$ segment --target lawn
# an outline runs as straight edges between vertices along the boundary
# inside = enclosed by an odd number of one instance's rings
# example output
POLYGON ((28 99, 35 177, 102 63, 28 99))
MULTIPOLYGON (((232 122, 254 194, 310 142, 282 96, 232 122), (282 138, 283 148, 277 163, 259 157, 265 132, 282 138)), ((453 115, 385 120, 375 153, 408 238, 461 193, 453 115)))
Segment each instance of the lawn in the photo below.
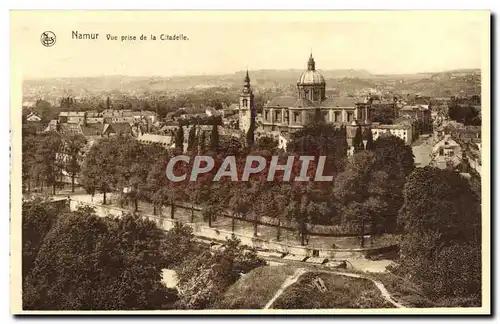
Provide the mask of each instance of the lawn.
POLYGON ((371 273, 370 277, 381 282, 385 286, 387 290, 393 297, 396 300, 407 307, 425 308, 428 307, 436 307, 435 303, 426 297, 421 288, 407 280, 401 277, 395 275, 391 273, 371 273))
POLYGON ((216 308, 225 309, 262 309, 273 296, 287 278, 295 272, 296 268, 288 265, 281 265, 279 266, 265 266, 256 268, 240 279, 228 289, 220 300, 216 304, 216 308))
POLYGON ((317 273, 311 272, 303 275, 298 282, 288 288, 274 303, 272 308, 277 309, 332 309, 367 308, 393 308, 393 305, 387 302, 382 296, 380 292, 372 282, 366 279, 347 277, 335 274, 327 273, 317 273), (326 290, 320 291, 312 282, 317 278, 322 278, 326 290))

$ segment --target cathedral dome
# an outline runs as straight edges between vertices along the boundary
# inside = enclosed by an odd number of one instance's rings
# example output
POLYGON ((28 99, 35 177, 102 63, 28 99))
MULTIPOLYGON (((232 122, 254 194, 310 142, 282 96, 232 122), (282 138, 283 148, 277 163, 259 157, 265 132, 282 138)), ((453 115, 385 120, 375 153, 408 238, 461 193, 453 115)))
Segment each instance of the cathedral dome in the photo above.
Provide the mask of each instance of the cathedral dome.
POLYGON ((315 67, 315 62, 311 54, 309 59, 308 62, 308 69, 302 73, 300 77, 298 78, 297 83, 299 85, 323 85, 325 84, 325 80, 321 73, 316 70, 315 67))
POLYGON ((325 84, 325 80, 323 76, 318 71, 314 70, 305 70, 297 80, 297 84, 302 85, 306 85, 325 84))

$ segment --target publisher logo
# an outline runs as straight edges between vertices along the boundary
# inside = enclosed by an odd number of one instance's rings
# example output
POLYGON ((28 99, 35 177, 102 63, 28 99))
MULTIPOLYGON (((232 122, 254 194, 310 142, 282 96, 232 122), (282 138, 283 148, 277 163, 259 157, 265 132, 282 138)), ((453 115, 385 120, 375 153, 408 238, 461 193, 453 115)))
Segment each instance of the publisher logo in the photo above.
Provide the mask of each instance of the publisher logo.
POLYGON ((53 32, 49 31, 46 31, 42 33, 40 38, 42 45, 46 47, 50 47, 54 45, 56 42, 56 36, 53 32))

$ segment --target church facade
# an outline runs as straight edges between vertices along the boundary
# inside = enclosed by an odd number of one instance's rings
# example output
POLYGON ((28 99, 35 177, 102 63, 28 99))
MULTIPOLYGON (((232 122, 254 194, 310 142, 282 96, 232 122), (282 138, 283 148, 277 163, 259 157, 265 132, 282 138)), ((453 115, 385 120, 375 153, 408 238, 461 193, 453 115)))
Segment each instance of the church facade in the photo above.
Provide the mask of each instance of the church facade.
MULTIPOLYGON (((264 105, 262 115, 262 131, 286 135, 298 130, 315 121, 322 121, 339 126, 345 126, 350 155, 353 151, 354 139, 358 131, 365 142, 371 130, 371 99, 358 100, 350 97, 326 97, 326 82, 321 73, 317 71, 315 61, 311 53, 307 65, 307 69, 299 76, 296 86, 297 91, 295 96, 277 96, 264 105)), ((239 112, 239 128, 246 133, 250 127, 251 123, 255 121, 255 111, 253 94, 250 84, 250 79, 247 71, 242 91, 240 95, 239 112)))
POLYGON ((313 121, 319 118, 326 122, 341 125, 349 125, 354 121, 364 124, 370 120, 370 109, 368 100, 360 102, 354 98, 348 97, 326 97, 326 83, 324 78, 319 71, 316 70, 315 61, 311 54, 308 61, 306 70, 300 75, 297 81, 297 92, 295 96, 279 96, 271 100, 263 107, 262 122, 264 130, 271 131, 290 132, 302 128, 313 121))

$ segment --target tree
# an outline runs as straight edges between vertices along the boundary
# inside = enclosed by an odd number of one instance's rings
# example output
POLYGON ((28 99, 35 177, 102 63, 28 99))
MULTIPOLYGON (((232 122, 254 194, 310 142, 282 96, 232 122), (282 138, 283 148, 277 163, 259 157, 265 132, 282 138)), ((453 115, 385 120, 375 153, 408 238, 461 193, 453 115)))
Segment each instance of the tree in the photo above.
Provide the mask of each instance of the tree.
POLYGON ((51 120, 56 118, 58 114, 58 108, 54 107, 48 102, 44 100, 38 99, 35 105, 35 110, 42 120, 42 122, 47 123, 51 120))
POLYGON ((66 171, 70 174, 71 178, 71 189, 74 193, 75 183, 75 177, 80 173, 81 167, 81 159, 83 152, 84 147, 87 143, 86 139, 81 135, 77 134, 75 135, 71 135, 64 138, 65 153, 67 154, 65 161, 65 167, 66 171))
POLYGON ((409 177, 404 187, 404 204, 399 213, 398 222, 404 227, 407 232, 417 229, 428 230, 435 230, 440 232, 441 238, 444 242, 456 241, 461 242, 471 239, 479 239, 480 221, 480 210, 479 199, 476 194, 471 188, 467 180, 460 176, 457 172, 429 167, 415 169, 409 177))
POLYGON ((37 137, 36 148, 34 162, 34 171, 38 178, 40 178, 42 183, 42 189, 44 181, 47 185, 52 186, 52 194, 55 195, 57 179, 61 174, 62 164, 60 151, 62 151, 62 140, 59 134, 55 132, 46 132, 37 137))
POLYGON ((36 198, 31 200, 23 200, 22 205, 22 276, 24 280, 31 271, 35 260, 46 235, 51 229, 56 221, 60 211, 47 199, 36 198))
POLYGON ((246 138, 247 146, 249 147, 253 147, 255 140, 255 122, 253 118, 252 117, 249 129, 246 134, 246 138))
POLYGON ((355 136, 353 141, 354 153, 362 151, 365 148, 363 147, 362 134, 361 127, 358 126, 356 130, 355 136))
POLYGON ((168 162, 172 156, 166 151, 163 151, 152 165, 148 173, 146 182, 147 196, 152 198, 149 199, 153 204, 153 211, 155 216, 159 208, 160 216, 162 213, 162 206, 168 202, 168 198, 167 183, 168 180, 165 173, 168 162))
POLYGON ((367 142, 366 145, 366 150, 372 150, 374 149, 374 145, 373 136, 371 129, 368 129, 366 132, 366 138, 367 142))
POLYGON ((333 175, 343 169, 345 164, 346 159, 347 145, 345 129, 337 128, 332 125, 320 122, 310 124, 299 130, 291 135, 291 139, 287 146, 287 152, 294 153, 298 155, 319 156, 326 156, 326 161, 324 171, 324 175, 333 175))
POLYGON ((241 156, 245 155, 246 149, 243 148, 242 142, 237 138, 233 136, 227 136, 223 135, 219 137, 218 152, 217 150, 218 155, 217 159, 221 160, 227 156, 241 156))
POLYGON ((206 134, 202 129, 199 142, 199 152, 201 153, 205 153, 206 151, 206 134))
POLYGON ((342 223, 348 229, 356 231, 360 239, 360 245, 364 248, 364 238, 368 225, 373 231, 382 224, 385 224, 385 212, 387 204, 384 198, 390 193, 391 189, 387 181, 387 173, 376 169, 376 161, 375 154, 369 151, 362 151, 353 155, 345 170, 337 177, 335 182, 334 193, 336 197, 342 204, 342 223))
POLYGON ((103 204, 106 204, 106 194, 112 190, 117 188, 120 178, 119 170, 123 167, 118 157, 118 150, 121 146, 117 146, 116 139, 104 138, 92 146, 86 156, 82 171, 84 184, 88 191, 92 193, 96 190, 100 190, 103 194, 103 204))
POLYGON ((231 229, 234 234, 235 231, 235 220, 236 216, 245 219, 250 212, 253 204, 252 197, 249 193, 250 191, 250 186, 249 182, 240 181, 235 183, 231 187, 231 195, 229 201, 228 206, 231 211, 232 219, 231 225, 231 229))
POLYGON ((189 152, 196 151, 197 149, 197 139, 196 134, 197 128, 196 130, 196 125, 193 125, 190 130, 189 133, 188 143, 187 150, 189 152))
POLYGON ((210 143, 209 150, 212 152, 218 152, 219 148, 219 137, 218 126, 214 124, 212 128, 212 130, 210 138, 210 143))
POLYGON ((278 148, 278 141, 275 140, 270 137, 266 136, 262 136, 257 139, 256 144, 256 150, 260 151, 264 151, 275 152, 278 148))
POLYGON ((381 136, 375 141, 373 150, 377 156, 378 162, 381 167, 385 165, 390 166, 398 163, 405 177, 411 173, 415 167, 413 152, 411 146, 405 144, 405 142, 400 138, 393 135, 381 136))
POLYGON ((23 308, 34 310, 89 310, 93 309, 110 310, 158 309, 171 307, 177 297, 168 290, 161 284, 161 270, 166 265, 160 250, 160 243, 166 234, 151 221, 126 215, 120 219, 105 219, 96 216, 90 208, 84 208, 66 215, 58 221, 45 237, 39 251, 33 268, 23 288, 23 308))
POLYGON ((167 266, 170 269, 181 265, 186 260, 188 260, 200 252, 198 247, 194 240, 193 230, 192 227, 176 222, 173 228, 166 232, 166 236, 164 240, 162 240, 161 250, 167 266))
MULTIPOLYGON (((397 271, 406 276, 411 276, 412 280, 422 285, 430 296, 437 299, 473 297, 471 302, 476 305, 480 304, 481 270, 481 216, 479 200, 476 194, 470 187, 466 179, 462 178, 457 172, 429 167, 415 169, 409 176, 404 188, 404 204, 399 213, 398 221, 406 231, 401 242, 399 267, 397 271)), ((453 305, 455 301, 447 300, 448 305, 453 305)))
POLYGON ((184 126, 180 125, 176 133, 175 142, 175 148, 179 150, 183 151, 184 146, 184 132, 183 127, 184 126))
POLYGON ((36 176, 36 166, 35 162, 36 144, 36 136, 32 135, 25 135, 23 132, 22 139, 22 174, 23 190, 27 190, 28 194, 31 190, 31 184, 36 176))
POLYGON ((265 265, 265 261, 259 258, 254 251, 246 251, 245 247, 241 246, 240 241, 234 237, 227 239, 223 249, 216 251, 212 254, 208 251, 201 252, 198 256, 185 261, 181 266, 177 268, 177 275, 179 280, 178 285, 180 292, 180 299, 176 306, 182 309, 206 309, 213 306, 227 289, 231 285, 233 284, 240 278, 241 274, 247 273, 256 268, 265 265))

